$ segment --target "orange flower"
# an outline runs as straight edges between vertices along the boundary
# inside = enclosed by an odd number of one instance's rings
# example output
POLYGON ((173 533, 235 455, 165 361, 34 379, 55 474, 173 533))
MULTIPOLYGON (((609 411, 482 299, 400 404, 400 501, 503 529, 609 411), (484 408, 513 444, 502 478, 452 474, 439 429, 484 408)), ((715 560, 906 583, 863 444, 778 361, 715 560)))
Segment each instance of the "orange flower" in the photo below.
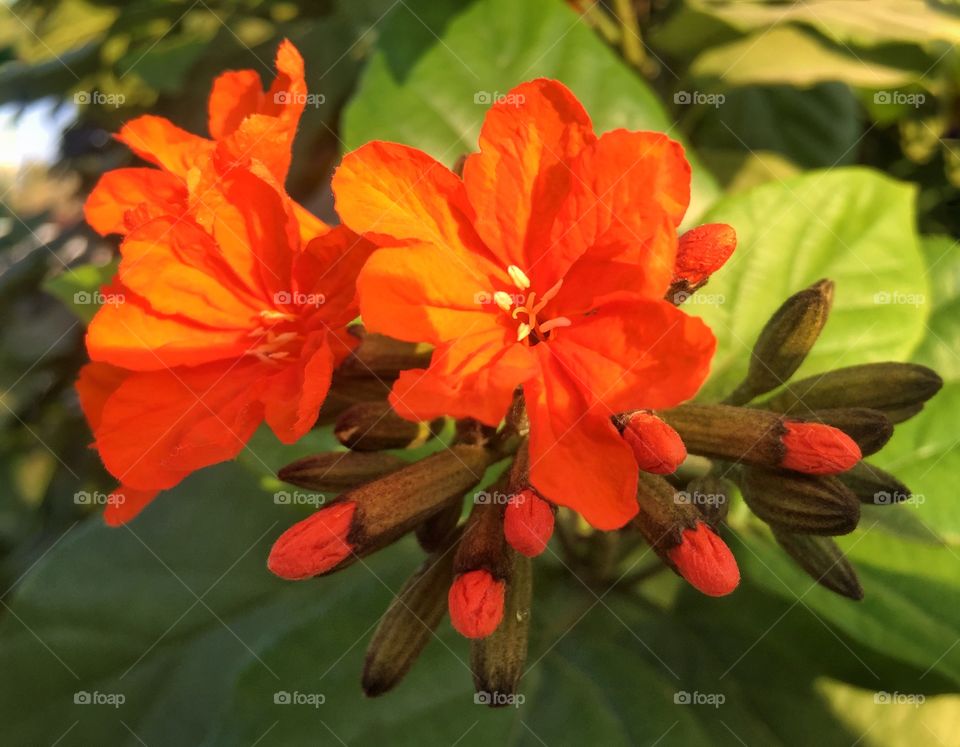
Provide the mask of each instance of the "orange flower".
POLYGON ((121 245, 121 261, 110 294, 119 302, 102 306, 92 321, 85 340, 92 363, 81 372, 77 388, 105 467, 123 484, 105 511, 109 523, 128 521, 161 490, 172 486, 196 469, 236 456, 263 420, 283 443, 294 443, 312 427, 329 387, 333 367, 351 350, 352 341, 343 328, 356 316, 355 277, 373 247, 345 228, 338 227, 304 245, 290 201, 269 182, 250 171, 213 161, 201 177, 209 184, 210 202, 218 207, 211 233, 189 215, 158 215, 131 229, 121 245))
MULTIPOLYGON (((186 132, 165 119, 154 116, 142 116, 124 125, 117 137, 139 156, 161 168, 122 168, 105 173, 85 202, 86 221, 101 234, 117 233, 125 234, 139 223, 162 214, 180 214, 193 207, 203 225, 211 223, 217 206, 209 203, 212 197, 211 185, 203 182, 204 165, 217 153, 224 161, 246 166, 278 185, 283 185, 290 165, 292 144, 307 98, 303 59, 293 44, 285 40, 279 47, 276 58, 277 76, 268 91, 264 93, 258 72, 252 70, 232 71, 219 76, 214 83, 208 106, 208 127, 212 140, 186 132)), ((325 232, 329 227, 295 202, 293 206, 305 240, 325 232)))
POLYGON ((344 223, 379 246, 357 280, 362 315, 369 329, 409 341, 427 341, 437 346, 429 369, 403 372, 392 391, 391 403, 403 416, 425 420, 444 414, 498 424, 506 413, 518 386, 522 386, 530 422, 530 483, 545 499, 577 510, 598 529, 622 527, 637 511, 637 463, 609 417, 624 410, 668 408, 692 396, 705 378, 715 346, 714 336, 700 320, 688 316, 662 298, 673 280, 678 241, 676 231, 689 202, 690 170, 679 144, 658 133, 616 130, 597 137, 582 106, 562 84, 538 79, 520 86, 489 110, 480 135, 480 152, 467 158, 462 179, 426 154, 402 145, 374 141, 347 155, 333 178, 337 209, 344 223))

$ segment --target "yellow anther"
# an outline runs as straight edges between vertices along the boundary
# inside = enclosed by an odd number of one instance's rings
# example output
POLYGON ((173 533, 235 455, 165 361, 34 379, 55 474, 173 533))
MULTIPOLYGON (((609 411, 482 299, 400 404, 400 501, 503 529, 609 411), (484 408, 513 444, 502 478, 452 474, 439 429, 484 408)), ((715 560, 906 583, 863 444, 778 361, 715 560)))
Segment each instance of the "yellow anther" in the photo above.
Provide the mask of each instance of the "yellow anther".
POLYGON ((520 323, 517 330, 517 338, 518 342, 522 341, 528 337, 532 329, 530 325, 526 323, 520 323))
POLYGON ((495 304, 504 311, 509 311, 513 305, 513 301, 510 295, 502 291, 496 291, 493 296, 495 304))
POLYGON ((508 274, 515 285, 521 290, 525 290, 529 288, 531 284, 529 279, 525 273, 516 265, 510 265, 507 269, 508 274))

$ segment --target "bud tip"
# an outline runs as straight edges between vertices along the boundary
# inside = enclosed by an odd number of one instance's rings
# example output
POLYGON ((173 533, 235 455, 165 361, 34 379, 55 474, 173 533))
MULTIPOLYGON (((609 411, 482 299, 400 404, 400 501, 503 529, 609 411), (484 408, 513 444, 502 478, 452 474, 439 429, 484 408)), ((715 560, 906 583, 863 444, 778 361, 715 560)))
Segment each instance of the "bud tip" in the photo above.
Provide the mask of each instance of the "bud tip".
POLYGON ((356 507, 355 502, 347 501, 323 509, 286 530, 273 545, 267 563, 269 570, 279 577, 289 580, 302 580, 329 571, 350 555, 354 551, 347 538, 351 528, 356 507))
POLYGON ((784 468, 812 475, 823 475, 836 474, 853 468, 862 458, 861 450, 855 441, 842 431, 836 428, 818 423, 785 422, 786 431, 781 440, 787 451, 781 464, 784 468))
POLYGON ((511 498, 506 507, 504 517, 504 532, 506 540, 514 550, 528 557, 535 557, 541 554, 545 549, 554 529, 554 515, 550 505, 530 488, 523 490, 511 498))
POLYGON ((669 558, 683 578, 702 593, 711 596, 724 596, 734 591, 740 580, 740 573, 735 559, 729 548, 719 536, 703 522, 698 522, 694 529, 683 529, 681 543, 667 552, 669 558))
POLYGON ((640 470, 654 474, 673 474, 687 456, 687 451, 681 436, 670 425, 651 413, 637 412, 630 417, 623 431, 623 437, 631 448, 640 470))
POLYGON ((505 601, 505 582, 495 580, 487 570, 475 570, 464 573, 456 578, 450 588, 448 596, 448 606, 453 627, 465 637, 473 639, 485 638, 494 632, 503 618, 505 601))

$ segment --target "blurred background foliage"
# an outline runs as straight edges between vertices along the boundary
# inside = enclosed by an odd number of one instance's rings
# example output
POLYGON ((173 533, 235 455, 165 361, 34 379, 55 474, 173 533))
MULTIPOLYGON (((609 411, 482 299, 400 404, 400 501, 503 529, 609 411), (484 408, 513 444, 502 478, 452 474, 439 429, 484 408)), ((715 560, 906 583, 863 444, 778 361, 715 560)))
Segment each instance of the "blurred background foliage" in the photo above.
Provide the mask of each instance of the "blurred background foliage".
POLYGON ((181 744, 450 743, 847 745, 960 744, 960 504, 955 497, 960 401, 960 104, 960 2, 947 0, 808 0, 804 2, 697 0, 320 0, 316 2, 23 0, 0 6, 0 304, 0 666, 5 744, 181 744), (308 88, 325 99, 303 115, 288 189, 324 219, 334 219, 328 179, 341 153, 375 137, 410 143, 449 163, 473 148, 488 98, 538 74, 561 79, 582 99, 600 131, 622 126, 663 130, 685 142, 696 172, 690 221, 722 220, 735 224, 741 240, 736 257, 705 289, 724 303, 689 304, 712 323, 721 345, 706 396, 729 391, 763 322, 787 295, 826 275, 838 282, 835 314, 801 375, 869 360, 912 360, 936 367, 948 383, 920 416, 901 427, 876 463, 896 471, 922 500, 870 514, 844 546, 861 573, 867 597, 859 604, 832 596, 794 569, 745 510, 730 515, 731 541, 746 576, 741 591, 723 600, 704 599, 662 575, 638 588, 594 588, 569 576, 554 556, 537 561, 537 601, 525 706, 494 713, 473 704, 464 643, 446 625, 408 681, 381 701, 363 701, 358 683, 363 648, 377 618, 416 560, 413 546, 402 546, 331 579, 294 586, 269 577, 262 562, 273 538, 308 509, 273 504, 273 469, 331 443, 321 428, 292 450, 259 436, 238 463, 207 470, 160 499, 129 529, 107 529, 75 495, 112 486, 93 452, 72 388, 92 307, 74 302, 111 276, 116 249, 82 224, 82 200, 101 173, 135 160, 109 137, 125 120, 147 111, 204 133, 210 81, 225 69, 253 68, 270 81, 274 50, 286 36, 306 57, 308 88), (297 690, 327 695, 321 709, 273 705, 272 692, 297 690), (122 709, 73 705, 79 690, 124 693, 122 709), (56 140, 53 156, 35 161, 22 156, 37 127, 56 140), (726 694, 723 707, 675 705, 680 690, 726 694), (923 706, 877 703, 878 691, 924 694, 923 706))

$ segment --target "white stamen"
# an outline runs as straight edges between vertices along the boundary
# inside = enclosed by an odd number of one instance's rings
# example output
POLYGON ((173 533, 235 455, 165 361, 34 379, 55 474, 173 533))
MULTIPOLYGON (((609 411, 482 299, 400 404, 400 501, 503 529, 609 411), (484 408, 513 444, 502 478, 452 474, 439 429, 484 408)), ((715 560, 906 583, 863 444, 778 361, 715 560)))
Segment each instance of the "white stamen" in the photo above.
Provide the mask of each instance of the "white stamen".
POLYGON ((529 288, 531 283, 526 274, 516 265, 510 265, 507 269, 508 274, 516 286, 521 290, 525 290, 529 288))
POLYGON ((513 303, 511 296, 505 292, 501 291, 496 291, 493 296, 496 305, 504 311, 509 311, 513 303))
POLYGON ((522 341, 528 337, 531 332, 531 326, 525 323, 521 323, 518 327, 517 332, 517 338, 518 342, 522 341))

